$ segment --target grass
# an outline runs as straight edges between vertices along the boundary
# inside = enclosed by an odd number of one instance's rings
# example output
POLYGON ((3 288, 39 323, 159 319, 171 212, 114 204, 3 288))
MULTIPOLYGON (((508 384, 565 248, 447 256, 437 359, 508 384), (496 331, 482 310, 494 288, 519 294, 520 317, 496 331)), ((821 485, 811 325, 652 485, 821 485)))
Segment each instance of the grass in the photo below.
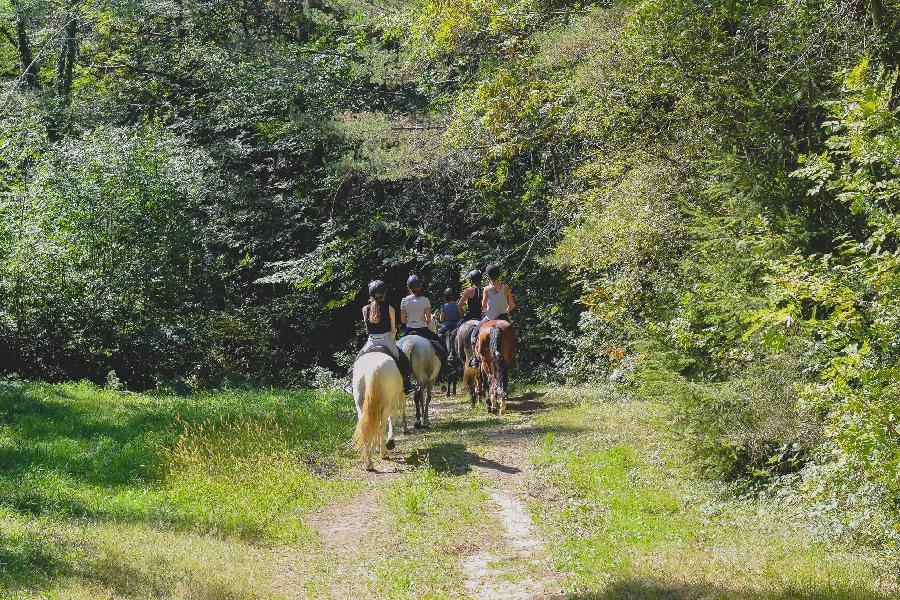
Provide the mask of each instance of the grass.
POLYGON ((565 573, 573 598, 751 598, 755 599, 808 598, 891 598, 872 560, 841 548, 820 543, 780 505, 765 501, 724 501, 712 486, 694 478, 679 445, 666 438, 663 405, 633 400, 627 403, 593 401, 587 391, 581 391, 568 406, 545 413, 537 419, 538 425, 559 431, 587 425, 581 433, 544 435, 532 457, 544 491, 530 507, 549 537, 558 569, 565 573))
POLYGON ((187 398, 111 392, 86 383, 59 385, 5 381, 0 387, 0 568, 0 593, 76 597, 172 596, 198 598, 260 597, 267 554, 277 545, 301 542, 310 536, 303 517, 338 496, 352 494, 360 484, 328 477, 349 459, 345 445, 353 425, 352 404, 339 394, 277 391, 230 391, 187 398))
POLYGON ((376 598, 443 598, 460 597, 465 574, 461 572, 460 563, 481 528, 485 526, 486 518, 480 509, 488 499, 481 482, 475 477, 457 477, 436 472, 430 465, 425 465, 406 476, 404 481, 390 488, 384 497, 389 529, 395 535, 390 555, 374 562, 373 569, 376 576, 370 591, 376 598))
POLYGON ((187 398, 112 392, 85 383, 64 385, 0 382, 0 598, 181 598, 202 599, 367 597, 388 598, 465 598, 462 559, 479 550, 494 554, 496 577, 513 581, 535 575, 528 564, 504 554, 503 529, 488 493, 492 470, 514 477, 528 452, 536 469, 516 481, 526 483, 530 509, 546 537, 546 547, 572 598, 623 598, 876 599, 894 597, 871 560, 848 549, 817 543, 786 507, 764 500, 737 502, 693 475, 680 445, 668 437, 665 407, 649 402, 616 402, 616 396, 564 388, 520 396, 515 411, 501 419, 469 408, 463 398, 435 419, 433 430, 401 438, 403 472, 375 477, 361 475, 358 458, 346 450, 355 418, 351 400, 339 393, 264 390, 215 392, 187 398), (312 533, 310 517, 328 504, 326 523, 358 525, 359 538, 348 541, 312 533))

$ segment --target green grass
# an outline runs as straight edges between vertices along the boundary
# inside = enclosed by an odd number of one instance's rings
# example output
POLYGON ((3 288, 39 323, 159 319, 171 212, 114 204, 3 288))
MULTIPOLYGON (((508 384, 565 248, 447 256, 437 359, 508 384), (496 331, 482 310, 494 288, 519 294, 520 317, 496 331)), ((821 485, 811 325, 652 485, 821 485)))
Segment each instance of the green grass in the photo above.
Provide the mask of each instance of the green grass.
POLYGON ((532 458, 545 491, 530 507, 551 541, 558 569, 567 574, 567 586, 577 598, 799 598, 883 598, 890 597, 872 560, 844 549, 815 542, 807 530, 785 512, 786 508, 771 501, 724 501, 709 484, 694 478, 678 443, 666 438, 663 425, 664 407, 646 402, 617 403, 593 401, 585 390, 575 404, 543 414, 537 424, 555 431, 575 431, 574 426, 587 427, 580 433, 544 435, 532 458))
POLYGON ((459 564, 487 519, 481 508, 489 499, 478 478, 440 474, 428 464, 406 476, 404 481, 390 488, 385 495, 384 502, 388 518, 388 527, 394 536, 390 555, 372 562, 376 577, 370 590, 376 598, 441 598, 460 597, 464 577, 459 564))
POLYGON ((327 477, 348 461, 347 444, 353 424, 352 403, 340 394, 274 391, 231 391, 188 398, 117 393, 84 383, 63 385, 7 382, 0 385, 0 591, 39 595, 82 596, 172 595, 197 598, 258 597, 267 548, 309 538, 303 517, 339 495, 352 493, 360 484, 327 477))

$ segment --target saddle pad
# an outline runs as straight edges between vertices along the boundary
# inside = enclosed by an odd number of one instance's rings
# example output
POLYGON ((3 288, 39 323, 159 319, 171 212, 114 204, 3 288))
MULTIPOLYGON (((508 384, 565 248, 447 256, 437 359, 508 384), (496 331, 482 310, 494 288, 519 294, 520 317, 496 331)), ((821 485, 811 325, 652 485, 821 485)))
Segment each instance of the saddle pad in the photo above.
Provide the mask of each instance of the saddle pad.
POLYGON ((375 345, 360 354, 360 356, 372 353, 380 353, 385 354, 393 358, 393 355, 389 348, 385 347, 386 346, 375 345))

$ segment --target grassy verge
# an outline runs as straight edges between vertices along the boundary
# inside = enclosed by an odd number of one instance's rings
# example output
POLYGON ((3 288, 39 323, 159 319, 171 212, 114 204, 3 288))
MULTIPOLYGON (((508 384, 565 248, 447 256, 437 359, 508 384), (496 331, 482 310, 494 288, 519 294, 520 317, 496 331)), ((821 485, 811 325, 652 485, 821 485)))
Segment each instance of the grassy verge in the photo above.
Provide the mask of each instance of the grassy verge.
POLYGON ((779 505, 765 501, 723 502, 709 485, 693 478, 677 445, 666 440, 662 405, 639 401, 624 403, 598 401, 585 392, 573 393, 569 406, 544 413, 537 422, 550 430, 580 433, 544 435, 533 457, 542 486, 541 499, 532 503, 532 509, 552 543, 558 569, 566 573, 568 588, 579 598, 893 598, 870 559, 837 547, 820 544, 779 505))
POLYGON ((0 591, 9 595, 79 597, 170 596, 198 598, 241 598, 267 595, 263 578, 270 549, 277 545, 301 541, 309 537, 303 518, 338 495, 353 493, 360 483, 327 477, 348 460, 346 446, 353 424, 352 407, 343 396, 324 393, 272 391, 232 391, 186 398, 116 393, 85 384, 57 385, 15 382, 0 385, 0 591))

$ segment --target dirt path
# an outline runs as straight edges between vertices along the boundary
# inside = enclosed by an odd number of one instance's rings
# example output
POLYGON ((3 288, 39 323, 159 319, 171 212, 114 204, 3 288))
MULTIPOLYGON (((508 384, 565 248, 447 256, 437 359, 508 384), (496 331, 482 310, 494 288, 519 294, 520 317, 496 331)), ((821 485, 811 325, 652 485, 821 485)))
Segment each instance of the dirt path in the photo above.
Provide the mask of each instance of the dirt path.
POLYGON ((377 473, 365 473, 355 461, 341 477, 364 482, 361 490, 350 498, 342 498, 307 519, 316 560, 310 560, 310 547, 284 556, 277 566, 275 590, 286 597, 299 598, 314 591, 335 598, 388 597, 392 593, 372 591, 370 568, 379 552, 392 552, 391 534, 383 525, 390 520, 385 499, 405 492, 417 470, 426 465, 445 476, 483 488, 480 504, 471 508, 483 521, 473 536, 458 546, 457 583, 448 595, 465 598, 508 600, 557 597, 559 576, 551 569, 545 543, 527 508, 529 483, 532 475, 528 454, 543 432, 532 426, 530 416, 545 410, 535 393, 510 400, 507 414, 502 419, 487 415, 482 407, 471 408, 462 396, 450 400, 438 396, 432 405, 432 429, 399 436, 390 460, 376 462, 377 473), (329 579, 318 587, 309 588, 314 579, 329 579))

